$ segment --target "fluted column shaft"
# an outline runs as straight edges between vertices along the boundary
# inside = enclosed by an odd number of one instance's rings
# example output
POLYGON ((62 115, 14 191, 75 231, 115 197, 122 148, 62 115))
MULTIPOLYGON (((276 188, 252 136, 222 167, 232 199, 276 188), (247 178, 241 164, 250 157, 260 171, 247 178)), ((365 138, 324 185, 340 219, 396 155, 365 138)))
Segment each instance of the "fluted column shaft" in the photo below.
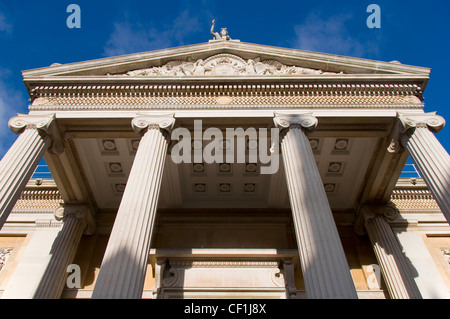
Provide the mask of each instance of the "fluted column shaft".
POLYGON ((331 298, 336 299, 356 299, 357 295, 348 264, 322 182, 309 141, 304 130, 316 128, 317 119, 309 115, 297 115, 288 117, 284 116, 275 116, 275 122, 278 127, 284 128, 281 147, 290 199, 300 258, 306 290, 308 298, 321 299, 331 298))
POLYGON ((446 219, 450 224, 450 157, 447 151, 446 151, 432 132, 438 133, 445 125, 445 119, 432 113, 420 115, 399 115, 403 133, 400 138, 402 146, 406 148, 409 153, 421 176, 425 181, 446 219))
POLYGON ((141 298, 144 284, 149 252, 161 183, 168 145, 167 131, 171 129, 174 123, 173 117, 138 116, 132 122, 134 129, 143 135, 127 183, 103 260, 92 298, 131 299, 141 298))
POLYGON ((15 133, 20 135, 0 162, 0 228, 2 228, 15 204, 32 175, 44 154, 51 145, 52 141, 51 137, 54 126, 54 116, 33 116, 22 115, 12 118, 9 122, 9 127, 15 133))
POLYGON ((389 224, 387 219, 393 219, 398 215, 395 209, 389 206, 375 207, 369 207, 365 206, 363 210, 364 217, 366 221, 365 225, 377 259, 381 269, 389 294, 392 299, 421 299, 422 297, 418 288, 413 278, 410 265, 408 265, 407 260, 403 253, 398 241, 389 224))
POLYGON ((60 298, 66 283, 67 273, 67 268, 72 262, 77 250, 79 243, 84 231, 87 234, 92 234, 94 230, 93 227, 92 216, 88 206, 80 205, 65 205, 55 211, 56 219, 64 221, 63 226, 56 239, 52 247, 50 261, 33 298, 38 299, 56 299, 60 298))

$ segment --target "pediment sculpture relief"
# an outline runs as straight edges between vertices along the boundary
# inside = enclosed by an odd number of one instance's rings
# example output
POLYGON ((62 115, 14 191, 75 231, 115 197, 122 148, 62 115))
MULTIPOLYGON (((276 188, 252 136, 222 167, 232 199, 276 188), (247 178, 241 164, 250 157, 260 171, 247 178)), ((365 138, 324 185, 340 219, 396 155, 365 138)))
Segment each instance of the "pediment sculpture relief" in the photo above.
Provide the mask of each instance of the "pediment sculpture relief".
POLYGON ((169 62, 159 67, 155 67, 127 72, 127 75, 136 77, 143 76, 242 76, 275 75, 304 75, 337 74, 320 70, 295 66, 289 66, 274 60, 262 60, 259 58, 245 60, 235 55, 229 54, 218 54, 204 60, 200 59, 194 62, 190 61, 182 61, 178 60, 169 62))

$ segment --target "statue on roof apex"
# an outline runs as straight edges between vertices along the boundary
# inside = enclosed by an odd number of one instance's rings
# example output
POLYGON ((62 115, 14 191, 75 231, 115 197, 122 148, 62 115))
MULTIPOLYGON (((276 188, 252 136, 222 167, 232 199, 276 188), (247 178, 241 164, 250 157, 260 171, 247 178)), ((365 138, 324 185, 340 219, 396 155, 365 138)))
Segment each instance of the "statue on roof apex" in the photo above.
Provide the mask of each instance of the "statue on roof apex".
POLYGON ((214 32, 215 20, 212 20, 211 35, 212 35, 214 40, 231 40, 228 33, 227 28, 222 28, 220 34, 218 32, 214 32))

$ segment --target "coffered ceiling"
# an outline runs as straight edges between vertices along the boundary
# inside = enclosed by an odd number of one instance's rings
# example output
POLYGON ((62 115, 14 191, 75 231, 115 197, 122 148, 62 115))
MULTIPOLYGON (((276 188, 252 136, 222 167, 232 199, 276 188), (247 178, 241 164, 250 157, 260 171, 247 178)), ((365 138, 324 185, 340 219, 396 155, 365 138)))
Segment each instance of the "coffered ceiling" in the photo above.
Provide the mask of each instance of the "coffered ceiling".
MULTIPOLYGON (((267 164, 257 163, 186 163, 176 164, 167 156, 160 197, 160 208, 172 208, 180 207, 191 208, 265 208, 270 207, 289 208, 289 199, 281 155, 279 159, 279 168, 275 174, 260 175, 260 167, 267 164)), ((378 139, 374 137, 311 137, 310 141, 329 201, 333 209, 352 209, 364 183, 367 172, 377 147, 378 139)), ((74 143, 79 163, 97 205, 101 209, 117 209, 121 200, 139 143, 139 139, 125 138, 74 138, 74 143)))

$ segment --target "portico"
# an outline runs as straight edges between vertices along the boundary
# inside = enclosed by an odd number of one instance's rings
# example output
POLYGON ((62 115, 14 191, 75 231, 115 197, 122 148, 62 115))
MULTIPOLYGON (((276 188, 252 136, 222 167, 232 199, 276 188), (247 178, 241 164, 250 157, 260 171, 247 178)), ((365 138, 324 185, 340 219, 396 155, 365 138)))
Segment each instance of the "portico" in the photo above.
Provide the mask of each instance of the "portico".
MULTIPOLYGON (((144 298, 150 272, 153 279, 152 298, 209 294, 226 297, 238 294, 292 298, 357 298, 362 295, 343 240, 348 229, 360 227, 367 230, 391 298, 422 298, 421 288, 398 259, 384 262, 385 248, 399 246, 394 233, 385 234, 391 227, 388 221, 370 220, 365 212, 370 205, 387 205, 407 158, 411 155, 448 222, 449 157, 434 135, 445 124, 440 116, 423 111, 422 95, 428 79, 429 69, 385 62, 378 62, 222 40, 191 46, 25 71, 24 80, 32 99, 30 113, 11 120, 10 127, 20 136, 0 164, 2 201, 1 221, 5 223, 39 161, 45 158, 66 207, 88 207, 88 220, 62 227, 60 236, 74 239, 71 253, 52 263, 60 271, 73 262, 80 238, 87 225, 95 225, 95 233, 109 237, 89 298, 144 298), (223 156, 223 161, 206 162, 195 158, 196 150, 204 151, 216 131, 222 133, 215 146, 216 151, 239 146, 227 140, 226 129, 238 130, 246 152, 241 161, 223 156), (192 162, 173 162, 175 141, 172 132, 181 129, 191 132, 192 162), (281 164, 270 174, 260 174, 266 164, 249 156, 256 147, 281 164), (250 129, 268 132, 267 139, 247 135, 250 129), (195 121, 202 121, 202 139, 195 139, 195 121), (220 280, 230 268, 237 273, 226 280, 220 280), (197 269, 212 275, 205 280, 197 269), (395 293, 406 286, 409 293, 395 293), (305 295, 299 291, 299 284, 304 285, 305 295)), ((62 275, 52 291, 40 296, 61 297, 65 279, 62 275)), ((8 284, 12 287, 17 279, 13 276, 8 284)), ((443 283, 437 283, 442 297, 443 283)), ((58 255, 67 249, 53 251, 58 255)))

